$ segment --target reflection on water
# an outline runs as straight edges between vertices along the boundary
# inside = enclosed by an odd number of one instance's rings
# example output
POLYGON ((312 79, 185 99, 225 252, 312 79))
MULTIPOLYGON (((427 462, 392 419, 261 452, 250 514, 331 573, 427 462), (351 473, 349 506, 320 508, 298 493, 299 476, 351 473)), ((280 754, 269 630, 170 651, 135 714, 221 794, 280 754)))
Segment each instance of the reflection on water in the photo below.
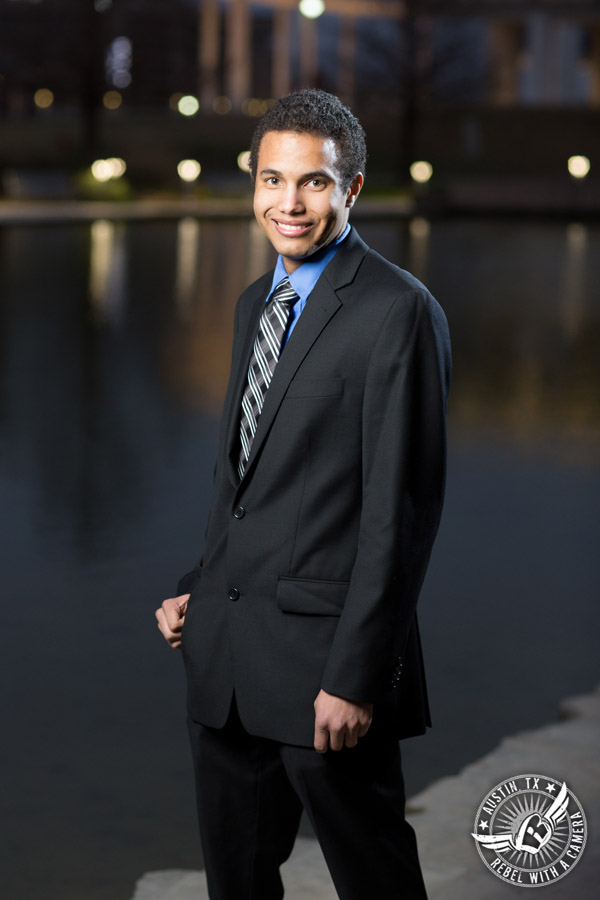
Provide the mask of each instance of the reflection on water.
POLYGON ((469 223, 458 227, 452 224, 432 229, 427 280, 444 301, 451 321, 456 363, 451 409, 452 423, 468 428, 491 427, 507 440, 533 446, 536 453, 561 453, 594 465, 600 448, 600 397, 598 389, 600 370, 600 324, 598 308, 598 229, 579 224, 561 225, 469 223))
MULTIPOLYGON (((254 221, 207 222, 185 217, 178 222, 132 224, 99 220, 90 225, 19 227, 0 230, 0 433, 6 640, 3 655, 10 721, 7 804, 10 835, 2 847, 11 876, 7 896, 69 900, 116 900, 132 896, 134 879, 150 868, 190 868, 198 865, 191 780, 182 710, 183 686, 178 657, 164 648, 155 631, 152 610, 201 551, 218 425, 229 364, 233 307, 240 291, 273 264, 273 253, 254 221)), ((505 734, 552 719, 561 696, 592 687, 597 677, 592 635, 597 622, 600 402, 600 227, 580 223, 417 219, 358 223, 360 232, 373 247, 422 278, 446 308, 453 337, 455 373, 450 412, 450 465, 446 511, 422 599, 422 622, 436 728, 429 737, 406 744, 407 779, 410 792, 487 751, 505 734)))
POLYGON ((186 218, 179 223, 177 230, 177 264, 175 285, 176 317, 165 331, 162 360, 164 379, 187 407, 202 409, 217 416, 222 404, 229 370, 231 335, 234 303, 241 290, 269 268, 274 258, 270 247, 254 222, 199 224, 196 219, 186 218))
POLYGON ((118 326, 126 299, 126 287, 125 283, 126 267, 124 232, 124 224, 103 220, 96 220, 91 226, 90 274, 89 291, 90 302, 94 317, 100 323, 105 322, 109 325, 118 326))
POLYGON ((428 262, 429 242, 431 226, 427 219, 420 217, 414 217, 409 224, 409 243, 408 260, 405 265, 413 275, 421 280, 426 284, 428 280, 428 262))
POLYGON ((175 299, 178 316, 183 322, 189 318, 194 298, 198 294, 199 287, 197 279, 200 248, 200 222, 194 217, 185 217, 180 220, 177 227, 177 257, 175 281, 175 299))
POLYGON ((588 240, 588 229, 580 223, 570 223, 566 230, 566 257, 565 274, 562 295, 562 307, 566 333, 569 338, 575 339, 580 331, 584 322, 586 291, 586 268, 589 251, 588 240))
MULTIPOLYGON (((598 450, 600 414, 598 406, 598 315, 591 288, 599 264, 590 249, 589 227, 579 223, 546 226, 437 223, 433 229, 428 220, 417 217, 407 224, 391 223, 364 226, 363 232, 392 259, 426 282, 443 301, 452 323, 457 362, 451 410, 454 421, 468 428, 485 425, 500 430, 505 438, 538 444, 542 436, 561 439, 552 449, 594 458, 598 450)), ((232 304, 240 291, 269 267, 274 255, 255 222, 204 223, 187 216, 174 226, 163 226, 165 240, 175 241, 175 263, 169 295, 172 299, 171 318, 163 336, 163 376, 185 404, 216 414, 220 408, 228 366, 232 304)), ((99 220, 91 225, 90 304, 95 321, 117 328, 127 301, 128 254, 124 224, 99 220)))

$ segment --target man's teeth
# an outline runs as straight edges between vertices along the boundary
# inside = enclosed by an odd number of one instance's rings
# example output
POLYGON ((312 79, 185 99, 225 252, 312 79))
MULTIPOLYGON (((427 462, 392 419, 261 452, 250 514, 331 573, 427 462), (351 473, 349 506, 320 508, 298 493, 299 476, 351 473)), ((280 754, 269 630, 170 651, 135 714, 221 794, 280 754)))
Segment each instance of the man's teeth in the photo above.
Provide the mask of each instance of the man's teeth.
POLYGON ((294 231, 295 230, 301 230, 307 227, 306 225, 291 225, 283 223, 278 223, 280 227, 285 229, 294 231))

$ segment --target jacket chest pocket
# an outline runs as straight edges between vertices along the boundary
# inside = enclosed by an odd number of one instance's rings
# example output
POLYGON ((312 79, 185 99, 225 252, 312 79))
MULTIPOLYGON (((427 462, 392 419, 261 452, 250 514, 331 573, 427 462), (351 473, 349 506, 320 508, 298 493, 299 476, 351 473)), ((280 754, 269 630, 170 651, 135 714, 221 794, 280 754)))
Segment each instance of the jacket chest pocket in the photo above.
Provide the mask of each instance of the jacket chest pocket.
POLYGON ((324 378, 326 379, 297 377, 290 384, 286 393, 286 399, 315 398, 319 398, 338 397, 342 395, 344 390, 344 379, 340 378, 324 378))

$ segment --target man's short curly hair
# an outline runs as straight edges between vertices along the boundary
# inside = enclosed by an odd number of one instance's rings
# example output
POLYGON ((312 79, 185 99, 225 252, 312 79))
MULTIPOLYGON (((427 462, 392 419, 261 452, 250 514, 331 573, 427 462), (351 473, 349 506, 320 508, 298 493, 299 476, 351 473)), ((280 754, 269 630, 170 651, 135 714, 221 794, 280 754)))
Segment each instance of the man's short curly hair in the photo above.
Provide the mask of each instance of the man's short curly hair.
POLYGON ((348 188, 358 172, 365 173, 367 155, 365 133, 357 118, 351 112, 336 96, 318 89, 304 89, 289 94, 279 99, 258 122, 252 138, 249 163, 252 183, 256 181, 259 147, 264 135, 271 131, 305 133, 335 140, 338 151, 338 168, 344 191, 348 188))

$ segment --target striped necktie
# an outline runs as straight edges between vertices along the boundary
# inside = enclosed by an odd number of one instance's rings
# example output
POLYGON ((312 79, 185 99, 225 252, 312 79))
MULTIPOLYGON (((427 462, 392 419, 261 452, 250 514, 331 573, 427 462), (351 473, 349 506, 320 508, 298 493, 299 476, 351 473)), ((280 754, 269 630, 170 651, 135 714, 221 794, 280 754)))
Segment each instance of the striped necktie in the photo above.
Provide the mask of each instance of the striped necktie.
POLYGON ((249 367, 246 386, 241 405, 240 438, 241 444, 238 471, 241 479, 244 473, 266 394, 274 373, 280 355, 282 343, 291 309, 298 297, 286 276, 277 286, 272 296, 266 304, 260 319, 249 367))

